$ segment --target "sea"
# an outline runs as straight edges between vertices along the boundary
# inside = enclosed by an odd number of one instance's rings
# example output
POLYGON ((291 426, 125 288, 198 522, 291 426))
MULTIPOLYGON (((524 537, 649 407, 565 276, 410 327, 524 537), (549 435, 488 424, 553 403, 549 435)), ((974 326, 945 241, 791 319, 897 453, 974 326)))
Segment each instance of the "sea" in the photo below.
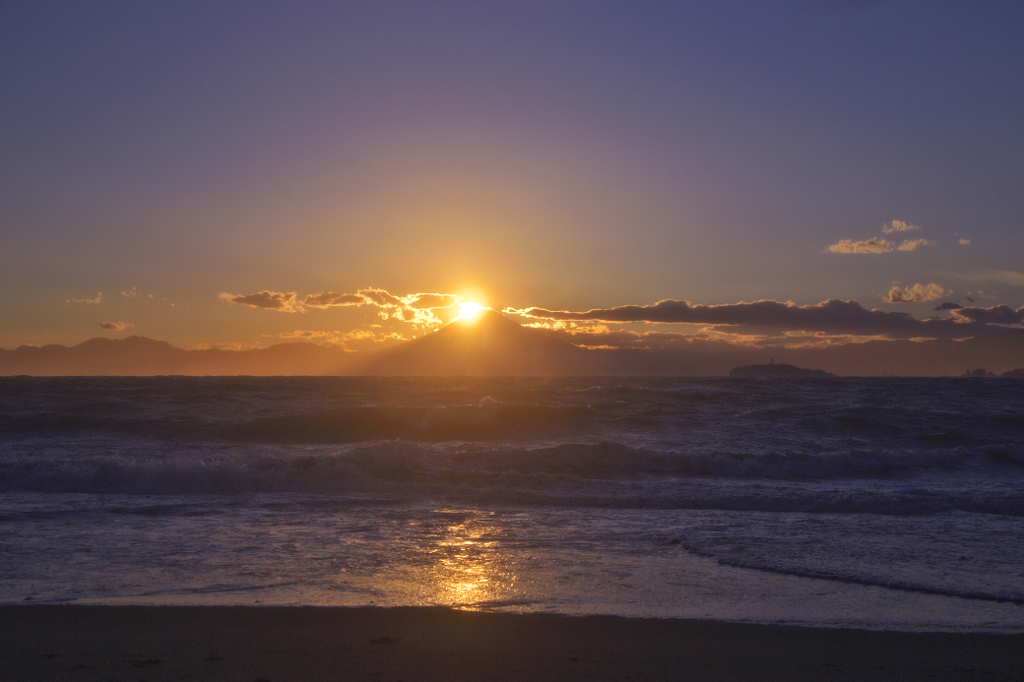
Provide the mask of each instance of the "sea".
POLYGON ((906 631, 1024 632, 1024 380, 1001 378, 545 378, 217 377, 79 378, 0 377, 0 603, 407 606, 442 605, 474 610, 693 619, 906 631))

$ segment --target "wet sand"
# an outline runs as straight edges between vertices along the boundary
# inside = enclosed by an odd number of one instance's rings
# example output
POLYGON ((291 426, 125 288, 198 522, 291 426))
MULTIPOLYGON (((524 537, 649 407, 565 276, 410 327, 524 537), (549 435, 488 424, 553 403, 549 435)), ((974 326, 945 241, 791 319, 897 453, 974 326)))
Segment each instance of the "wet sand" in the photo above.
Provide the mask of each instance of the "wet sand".
POLYGON ((101 680, 105 681, 206 680, 272 681, 364 680, 371 682, 454 680, 1018 680, 1024 679, 1024 635, 923 634, 755 625, 697 621, 477 613, 438 608, 173 607, 25 605, 0 607, 0 680, 101 680))

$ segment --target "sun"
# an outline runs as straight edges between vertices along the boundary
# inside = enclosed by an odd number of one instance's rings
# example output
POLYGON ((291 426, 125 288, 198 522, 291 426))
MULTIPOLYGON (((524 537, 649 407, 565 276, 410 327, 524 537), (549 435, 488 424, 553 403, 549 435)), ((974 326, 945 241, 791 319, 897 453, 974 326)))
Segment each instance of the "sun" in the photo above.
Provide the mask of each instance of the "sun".
POLYGON ((471 319, 479 312, 484 309, 483 306, 473 302, 465 302, 461 304, 460 313, 457 319, 459 320, 466 319, 471 319))

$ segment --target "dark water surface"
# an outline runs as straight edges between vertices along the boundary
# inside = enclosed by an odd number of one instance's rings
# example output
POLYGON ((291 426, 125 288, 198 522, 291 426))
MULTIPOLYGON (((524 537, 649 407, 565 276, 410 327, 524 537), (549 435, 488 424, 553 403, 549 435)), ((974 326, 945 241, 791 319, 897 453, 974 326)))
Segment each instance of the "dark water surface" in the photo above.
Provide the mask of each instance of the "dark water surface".
POLYGON ((1024 381, 1007 379, 815 379, 769 380, 630 378, 513 379, 289 378, 13 378, 0 378, 0 600, 178 603, 455 604, 476 608, 687 617, 890 628, 1018 631, 1024 628, 1024 381))

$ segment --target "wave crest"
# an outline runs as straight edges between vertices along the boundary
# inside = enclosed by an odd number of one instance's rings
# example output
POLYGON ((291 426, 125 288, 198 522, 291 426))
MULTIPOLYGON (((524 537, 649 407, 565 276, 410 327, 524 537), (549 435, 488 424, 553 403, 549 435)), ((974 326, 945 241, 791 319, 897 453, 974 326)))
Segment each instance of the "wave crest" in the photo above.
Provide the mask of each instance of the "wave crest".
POLYGON ((459 497, 480 503, 523 505, 571 505, 634 508, 672 508, 900 514, 925 514, 957 509, 1007 515, 1024 515, 1024 493, 1012 482, 1024 479, 1024 449, 1007 447, 895 453, 851 452, 817 455, 661 452, 609 442, 592 444, 572 443, 540 448, 446 449, 407 441, 385 441, 330 453, 277 449, 261 454, 248 451, 231 455, 189 451, 147 459, 114 453, 64 458, 41 454, 6 457, 0 465, 0 491, 143 494, 263 493, 286 492, 340 495, 370 493, 411 498, 459 497), (966 476, 979 480, 979 484, 952 494, 937 480, 962 481, 966 476), (922 477, 928 477, 929 485, 914 485, 922 477))

